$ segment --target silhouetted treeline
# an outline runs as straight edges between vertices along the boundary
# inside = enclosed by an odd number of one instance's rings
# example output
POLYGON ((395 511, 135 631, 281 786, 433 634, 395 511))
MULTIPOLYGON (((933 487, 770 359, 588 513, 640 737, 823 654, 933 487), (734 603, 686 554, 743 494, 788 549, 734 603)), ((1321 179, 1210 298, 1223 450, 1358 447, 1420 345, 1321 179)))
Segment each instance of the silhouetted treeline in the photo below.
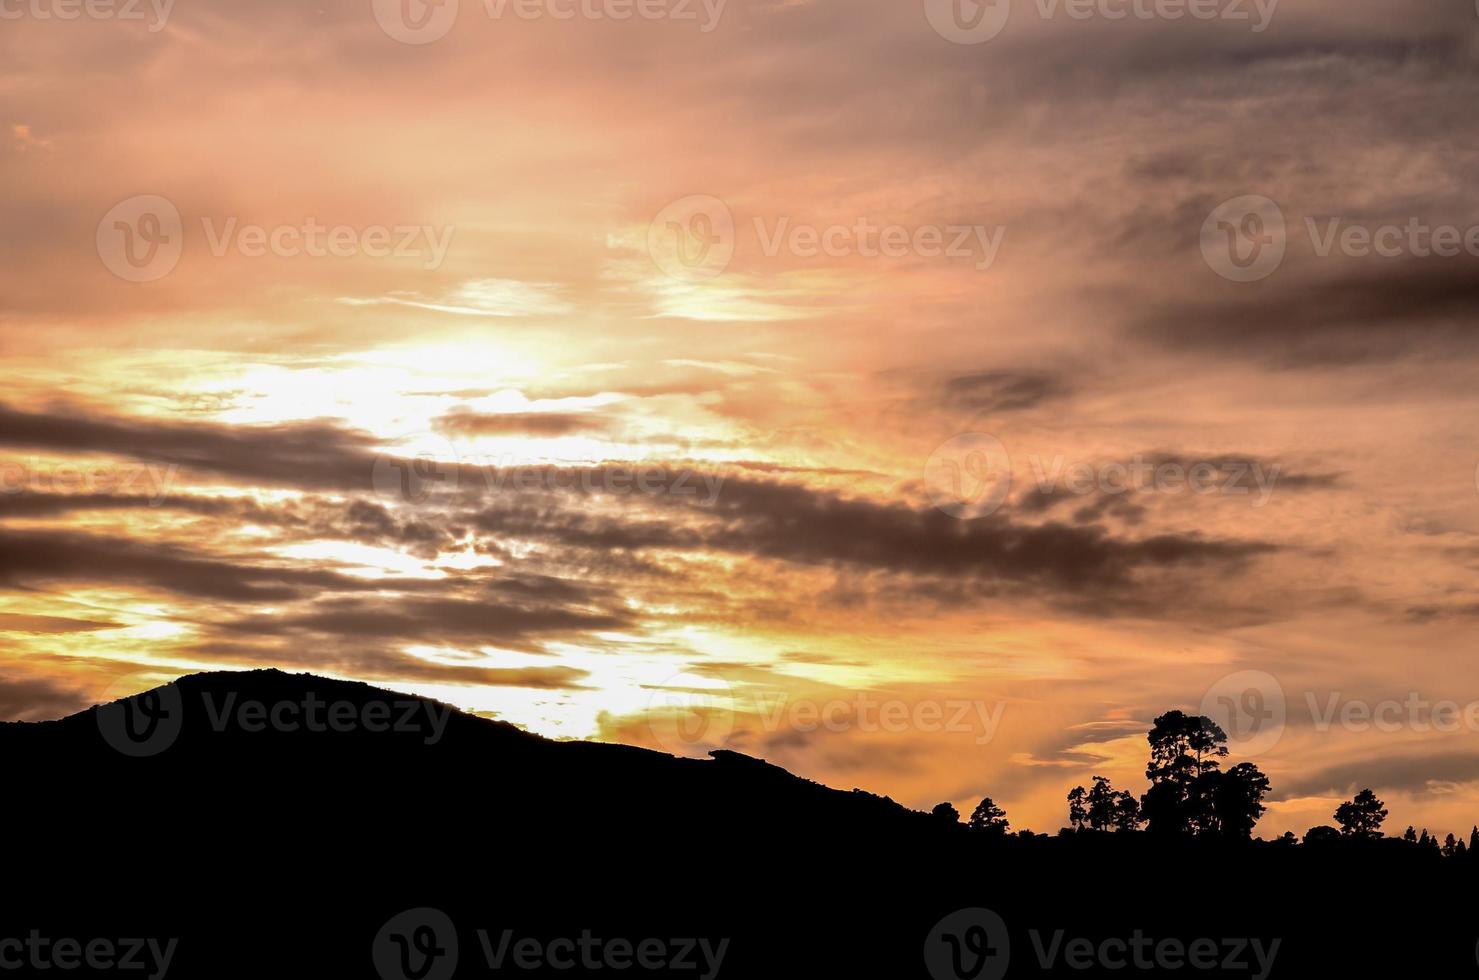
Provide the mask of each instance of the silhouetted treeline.
MULTIPOLYGON (((1144 825, 1147 833, 1160 837, 1177 836, 1248 840, 1266 808, 1262 803, 1270 791, 1270 780, 1252 763, 1240 762, 1224 770, 1221 763, 1229 754, 1226 732, 1211 719, 1173 710, 1156 718, 1147 736, 1150 754, 1145 774, 1152 785, 1138 801, 1130 791, 1117 791, 1106 776, 1093 776, 1091 787, 1075 786, 1067 795, 1068 833, 1136 832, 1144 825)), ((1340 841, 1381 840, 1388 809, 1369 787, 1338 807, 1332 815, 1337 826, 1313 826, 1299 840, 1290 831, 1271 842, 1282 845, 1320 845, 1340 841)), ((1409 826, 1400 840, 1440 857, 1464 860, 1479 853, 1479 827, 1475 825, 1467 844, 1450 833, 1441 844, 1436 836, 1409 826)), ((1007 815, 987 796, 970 819, 969 828, 1004 835, 1008 832, 1007 815)), ((954 805, 942 802, 931 811, 938 820, 951 825, 960 819, 954 805)))

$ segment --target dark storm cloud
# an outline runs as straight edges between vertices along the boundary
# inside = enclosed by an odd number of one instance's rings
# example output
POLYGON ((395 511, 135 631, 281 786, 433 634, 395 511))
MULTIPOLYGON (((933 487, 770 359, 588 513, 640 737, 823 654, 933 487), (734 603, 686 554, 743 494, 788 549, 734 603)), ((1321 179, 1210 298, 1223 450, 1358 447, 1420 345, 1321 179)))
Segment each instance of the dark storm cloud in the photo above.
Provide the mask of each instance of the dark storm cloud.
MULTIPOLYGON (((376 451, 371 436, 327 421, 272 425, 235 425, 215 423, 170 423, 59 412, 27 412, 0 405, 0 446, 53 453, 107 454, 270 486, 286 486, 309 491, 378 492, 391 502, 403 502, 401 479, 408 474, 415 488, 442 501, 455 491, 474 496, 483 493, 551 494, 629 493, 642 473, 654 496, 677 492, 702 496, 706 491, 701 474, 675 467, 647 464, 589 466, 496 466, 478 460, 416 459, 376 451)), ((131 504, 101 496, 86 498, 100 507, 127 507, 131 504)), ((177 505, 183 508, 219 509, 230 505, 197 503, 191 498, 177 505)), ((41 508, 66 504, 36 502, 26 506, 41 508)), ((377 518, 362 509, 358 517, 373 522, 377 518)), ((6 474, 5 490, 11 490, 15 476, 6 474)), ((0 493, 0 509, 8 495, 0 493)))
MULTIPOLYGON (((920 4, 878 0, 829 0, 787 6, 747 24, 750 39, 770 52, 773 61, 799 65, 797 72, 747 73, 743 95, 736 98, 729 75, 695 71, 702 94, 735 106, 747 125, 818 146, 861 146, 905 139, 924 153, 992 142, 994 133, 1022 125, 1051 142, 1059 133, 1030 120, 1038 109, 1049 108, 1065 120, 1088 107, 1106 109, 1122 122, 1148 109, 1137 101, 1145 96, 1163 113, 1195 105, 1197 119, 1234 129, 1247 126, 1240 107, 1270 99, 1272 109, 1292 94, 1328 101, 1330 112, 1358 112, 1403 130, 1440 134, 1465 111, 1457 99, 1424 104, 1434 115, 1424 119, 1397 100, 1365 99, 1353 107, 1349 88, 1381 74, 1464 90, 1474 64, 1473 11, 1468 5, 1406 0, 1367 3, 1314 1, 1281 4, 1267 30, 1254 33, 1249 22, 1152 19, 1072 19, 1059 3, 1057 15, 1044 21, 1033 2, 1018 3, 1002 36, 984 46, 945 43, 926 26, 920 4), (847 59, 829 58, 841 49, 851 53, 847 59)), ((1253 122, 1271 123, 1261 112, 1253 122)))
POLYGON ((474 601, 449 597, 425 598, 399 598, 381 597, 374 600, 341 599, 318 602, 300 612, 283 612, 268 620, 250 619, 232 623, 232 628, 258 635, 316 633, 425 642, 455 641, 510 644, 536 635, 612 629, 628 625, 630 618, 617 612, 591 611, 555 606, 531 606, 502 603, 490 599, 474 601))
POLYGON ((371 582, 297 564, 280 566, 253 563, 249 560, 206 558, 169 545, 62 531, 16 531, 0 528, 0 589, 27 590, 43 585, 70 583, 110 583, 156 588, 196 598, 244 602, 274 602, 294 599, 324 591, 363 591, 384 588, 425 588, 425 582, 386 581, 371 582))
POLYGON ((831 467, 806 467, 759 461, 740 460, 730 462, 726 465, 747 471, 775 475, 809 475, 829 477, 852 476, 886 479, 885 475, 874 471, 831 467))
POLYGON ((0 495, 0 520, 17 518, 40 519, 86 512, 124 511, 173 512, 276 528, 289 540, 340 539, 373 546, 400 546, 419 557, 431 558, 454 544, 459 534, 417 517, 395 517, 387 507, 373 501, 351 499, 348 503, 313 497, 267 505, 248 499, 175 494, 157 496, 86 493, 43 493, 27 492, 0 495))
POLYGON ((375 457, 370 437, 327 422, 250 426, 204 423, 187 424, 66 414, 29 412, 0 405, 0 446, 57 452, 110 454, 248 480, 310 488, 369 488, 375 457))
POLYGON ((1264 543, 1210 540, 1194 535, 1161 534, 1133 540, 1113 537, 1101 528, 1015 524, 1003 515, 972 522, 961 522, 937 511, 856 499, 794 485, 730 479, 704 520, 682 524, 658 519, 615 519, 587 512, 537 510, 533 508, 483 510, 471 522, 485 533, 523 535, 587 548, 670 549, 726 552, 815 565, 854 566, 886 572, 1038 584, 1051 589, 1091 591, 1128 584, 1138 571, 1207 565, 1235 566, 1274 548, 1264 543))
POLYGON ((1051 399, 1064 396, 1068 391, 1066 383, 1062 379, 1048 375, 993 371, 950 378, 946 384, 946 400, 953 406, 985 413, 996 413, 1029 409, 1051 399))
POLYGON ((120 623, 76 619, 43 615, 0 613, 0 632, 11 632, 45 634, 59 634, 89 632, 122 627, 120 623))
POLYGON ((215 498, 175 496, 157 497, 139 494, 47 493, 24 491, 12 494, 0 494, 0 519, 24 518, 29 519, 45 518, 92 511, 138 510, 161 509, 185 512, 208 516, 231 516, 275 523, 278 519, 271 516, 270 512, 250 501, 215 498))
POLYGON ((435 422, 436 430, 447 434, 467 436, 518 436, 551 437, 579 434, 604 434, 612 428, 612 420, 601 416, 583 413, 518 413, 488 414, 457 410, 442 417, 435 422))
POLYGON ((404 518, 393 515, 390 510, 378 503, 364 500, 355 500, 346 505, 319 503, 309 533, 316 537, 336 537, 374 546, 403 547, 414 556, 430 559, 453 546, 461 535, 443 525, 420 517, 404 518))
POLYGON ((1341 486, 1344 474, 1333 472, 1289 472, 1280 460, 1233 454, 1198 456, 1181 453, 1158 451, 1139 454, 1132 460, 1112 463, 1126 472, 1137 463, 1149 469, 1142 485, 1125 485, 1119 476, 1113 489, 1095 485, 1087 494, 1070 485, 1065 473, 1058 473, 1053 481, 1032 486, 1016 498, 1015 507, 1025 515, 1043 514, 1072 505, 1075 523, 1091 523, 1111 516, 1133 526, 1142 523, 1150 511, 1144 504, 1156 498, 1158 470, 1177 475, 1164 478, 1167 500, 1187 494, 1186 476, 1199 467, 1211 467, 1216 479, 1212 483, 1217 493, 1247 496, 1288 490, 1297 491, 1326 490, 1341 486))
POLYGON ((1464 783, 1479 780, 1479 752, 1449 752, 1417 756, 1394 756, 1343 763, 1312 773, 1285 777, 1287 782, 1278 788, 1280 798, 1327 794, 1348 795, 1368 786, 1377 791, 1403 791, 1423 793, 1431 783, 1464 783))
POLYGON ((708 539, 714 547, 803 562, 856 564, 895 571, 1038 581, 1064 587, 1123 581, 1140 567, 1237 561, 1268 549, 1265 545, 1205 540, 1195 536, 1162 535, 1134 541, 1113 538, 1099 529, 1017 525, 1002 515, 965 523, 939 512, 846 498, 793 486, 753 484, 726 489, 715 510, 731 520, 708 539))
POLYGON ((1414 622, 1425 623, 1443 619, 1479 617, 1479 603, 1464 603, 1455 605, 1445 605, 1428 604, 1409 607, 1406 611, 1408 618, 1414 622))
POLYGON ((1320 367, 1392 360, 1408 356, 1436 357, 1479 354, 1479 268, 1472 257, 1369 261, 1363 264, 1344 264, 1337 275, 1313 280, 1282 273, 1260 284, 1225 290, 1220 300, 1170 306, 1142 321, 1138 329, 1146 337, 1169 347, 1246 357, 1283 367, 1320 367))
MULTIPOLYGON (((326 538, 397 547, 430 557, 472 532, 480 550, 501 548, 508 540, 537 541, 595 555, 649 551, 716 552, 809 565, 951 580, 971 591, 984 584, 1019 588, 1062 600, 1087 599, 1100 608, 1110 595, 1128 593, 1146 574, 1211 567, 1237 569, 1275 546, 1257 541, 1219 540, 1181 532, 1119 537, 1092 523, 1108 510, 1079 514, 1079 524, 1024 525, 1003 514, 972 522, 957 521, 940 512, 785 483, 732 476, 716 484, 713 498, 695 475, 654 466, 648 492, 632 493, 634 467, 613 465, 541 471, 532 484, 499 481, 505 472, 464 464, 447 467, 455 480, 428 505, 394 507, 366 498, 331 503, 316 498, 275 506, 169 497, 164 504, 227 518, 233 507, 258 508, 262 525, 288 528, 297 539, 326 538)), ((53 450, 109 451, 309 486, 345 480, 367 490, 371 454, 362 436, 325 423, 284 427, 162 424, 34 414, 0 411, 0 440, 53 450)), ((458 583, 367 581, 298 562, 269 565, 263 556, 203 557, 171 547, 53 532, 4 532, 0 579, 17 588, 34 582, 107 581, 165 588, 187 595, 245 602, 278 602, 302 598, 312 591, 449 591, 458 583)), ((285 614, 275 627, 363 635, 426 636, 522 635, 546 629, 593 630, 625 623, 624 615, 526 609, 495 601, 487 607, 358 606, 285 614)), ((970 381, 962 389, 1020 400, 1032 394, 1015 383, 970 381)), ((52 499, 22 495, 17 506, 37 512, 63 505, 52 499)), ((78 504, 108 507, 138 503, 90 494, 78 504)), ((1138 513, 1118 514, 1132 524, 1138 513)))

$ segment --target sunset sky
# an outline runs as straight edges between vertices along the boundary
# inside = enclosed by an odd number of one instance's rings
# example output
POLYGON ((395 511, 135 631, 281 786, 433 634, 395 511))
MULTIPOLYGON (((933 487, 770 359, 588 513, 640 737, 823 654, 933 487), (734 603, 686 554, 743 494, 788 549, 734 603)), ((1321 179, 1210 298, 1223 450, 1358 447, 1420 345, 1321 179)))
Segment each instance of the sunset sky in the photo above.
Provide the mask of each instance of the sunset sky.
POLYGON ((433 38, 396 19, 421 0, 138 4, 136 17, 39 17, 55 3, 25 0, 0 21, 0 719, 47 720, 199 670, 278 666, 420 692, 554 737, 611 739, 697 755, 723 744, 838 788, 863 787, 917 808, 995 798, 1017 827, 1056 832, 1068 789, 1101 773, 1140 793, 1150 718, 1256 676, 1259 701, 1286 714, 1279 736, 1245 743, 1275 788, 1258 834, 1301 833, 1368 784, 1390 805, 1390 824, 1466 833, 1479 818, 1479 674, 1479 390, 1479 248, 1438 248, 1411 227, 1479 227, 1479 17, 1469 0, 1246 0, 1253 19, 1073 16, 1040 0, 1017 0, 997 37, 946 37, 935 0, 653 0, 652 17, 596 17, 597 0, 532 17, 466 0, 431 8, 433 38), (1221 233, 1270 234, 1286 254, 1271 270, 1216 255, 1221 233), (1334 704, 1402 702, 1390 731, 1320 720, 1334 704), (1461 722, 1437 732, 1413 702, 1454 701, 1461 722), (1247 196, 1269 199, 1285 226, 1242 221, 1247 196), (1203 467, 1200 493, 1163 476, 1203 467), (1388 247, 1327 236, 1357 227, 1388 247))

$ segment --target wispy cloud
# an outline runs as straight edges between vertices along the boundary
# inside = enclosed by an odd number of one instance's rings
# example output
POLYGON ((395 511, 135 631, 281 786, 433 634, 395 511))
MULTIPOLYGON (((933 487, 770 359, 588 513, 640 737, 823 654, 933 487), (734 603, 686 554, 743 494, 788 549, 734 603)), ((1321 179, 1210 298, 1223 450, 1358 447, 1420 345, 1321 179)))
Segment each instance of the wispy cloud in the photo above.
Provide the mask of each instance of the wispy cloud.
POLYGON ((399 293, 367 298, 342 297, 337 302, 352 306, 395 305, 464 316, 493 317, 552 317, 570 313, 576 308, 560 295, 560 288, 555 284, 526 282, 504 279, 482 279, 467 282, 450 293, 432 299, 415 294, 399 293))

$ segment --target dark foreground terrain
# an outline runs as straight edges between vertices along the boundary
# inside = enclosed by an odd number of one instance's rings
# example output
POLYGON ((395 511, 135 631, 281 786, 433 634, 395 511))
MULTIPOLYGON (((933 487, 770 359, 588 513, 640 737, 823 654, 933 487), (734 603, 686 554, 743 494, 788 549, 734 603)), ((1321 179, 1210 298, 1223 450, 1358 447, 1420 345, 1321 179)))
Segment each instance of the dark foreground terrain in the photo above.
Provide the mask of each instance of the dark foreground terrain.
POLYGON ((1479 869, 1390 841, 1300 846, 1157 839, 1142 833, 991 838, 863 792, 832 790, 733 752, 699 762, 617 745, 552 741, 401 694, 309 676, 259 672, 197 675, 147 694, 47 724, 0 724, 5 777, 5 881, 0 908, 0 976, 403 978, 574 976, 961 978, 1117 975, 1283 977, 1474 975, 1479 869))

